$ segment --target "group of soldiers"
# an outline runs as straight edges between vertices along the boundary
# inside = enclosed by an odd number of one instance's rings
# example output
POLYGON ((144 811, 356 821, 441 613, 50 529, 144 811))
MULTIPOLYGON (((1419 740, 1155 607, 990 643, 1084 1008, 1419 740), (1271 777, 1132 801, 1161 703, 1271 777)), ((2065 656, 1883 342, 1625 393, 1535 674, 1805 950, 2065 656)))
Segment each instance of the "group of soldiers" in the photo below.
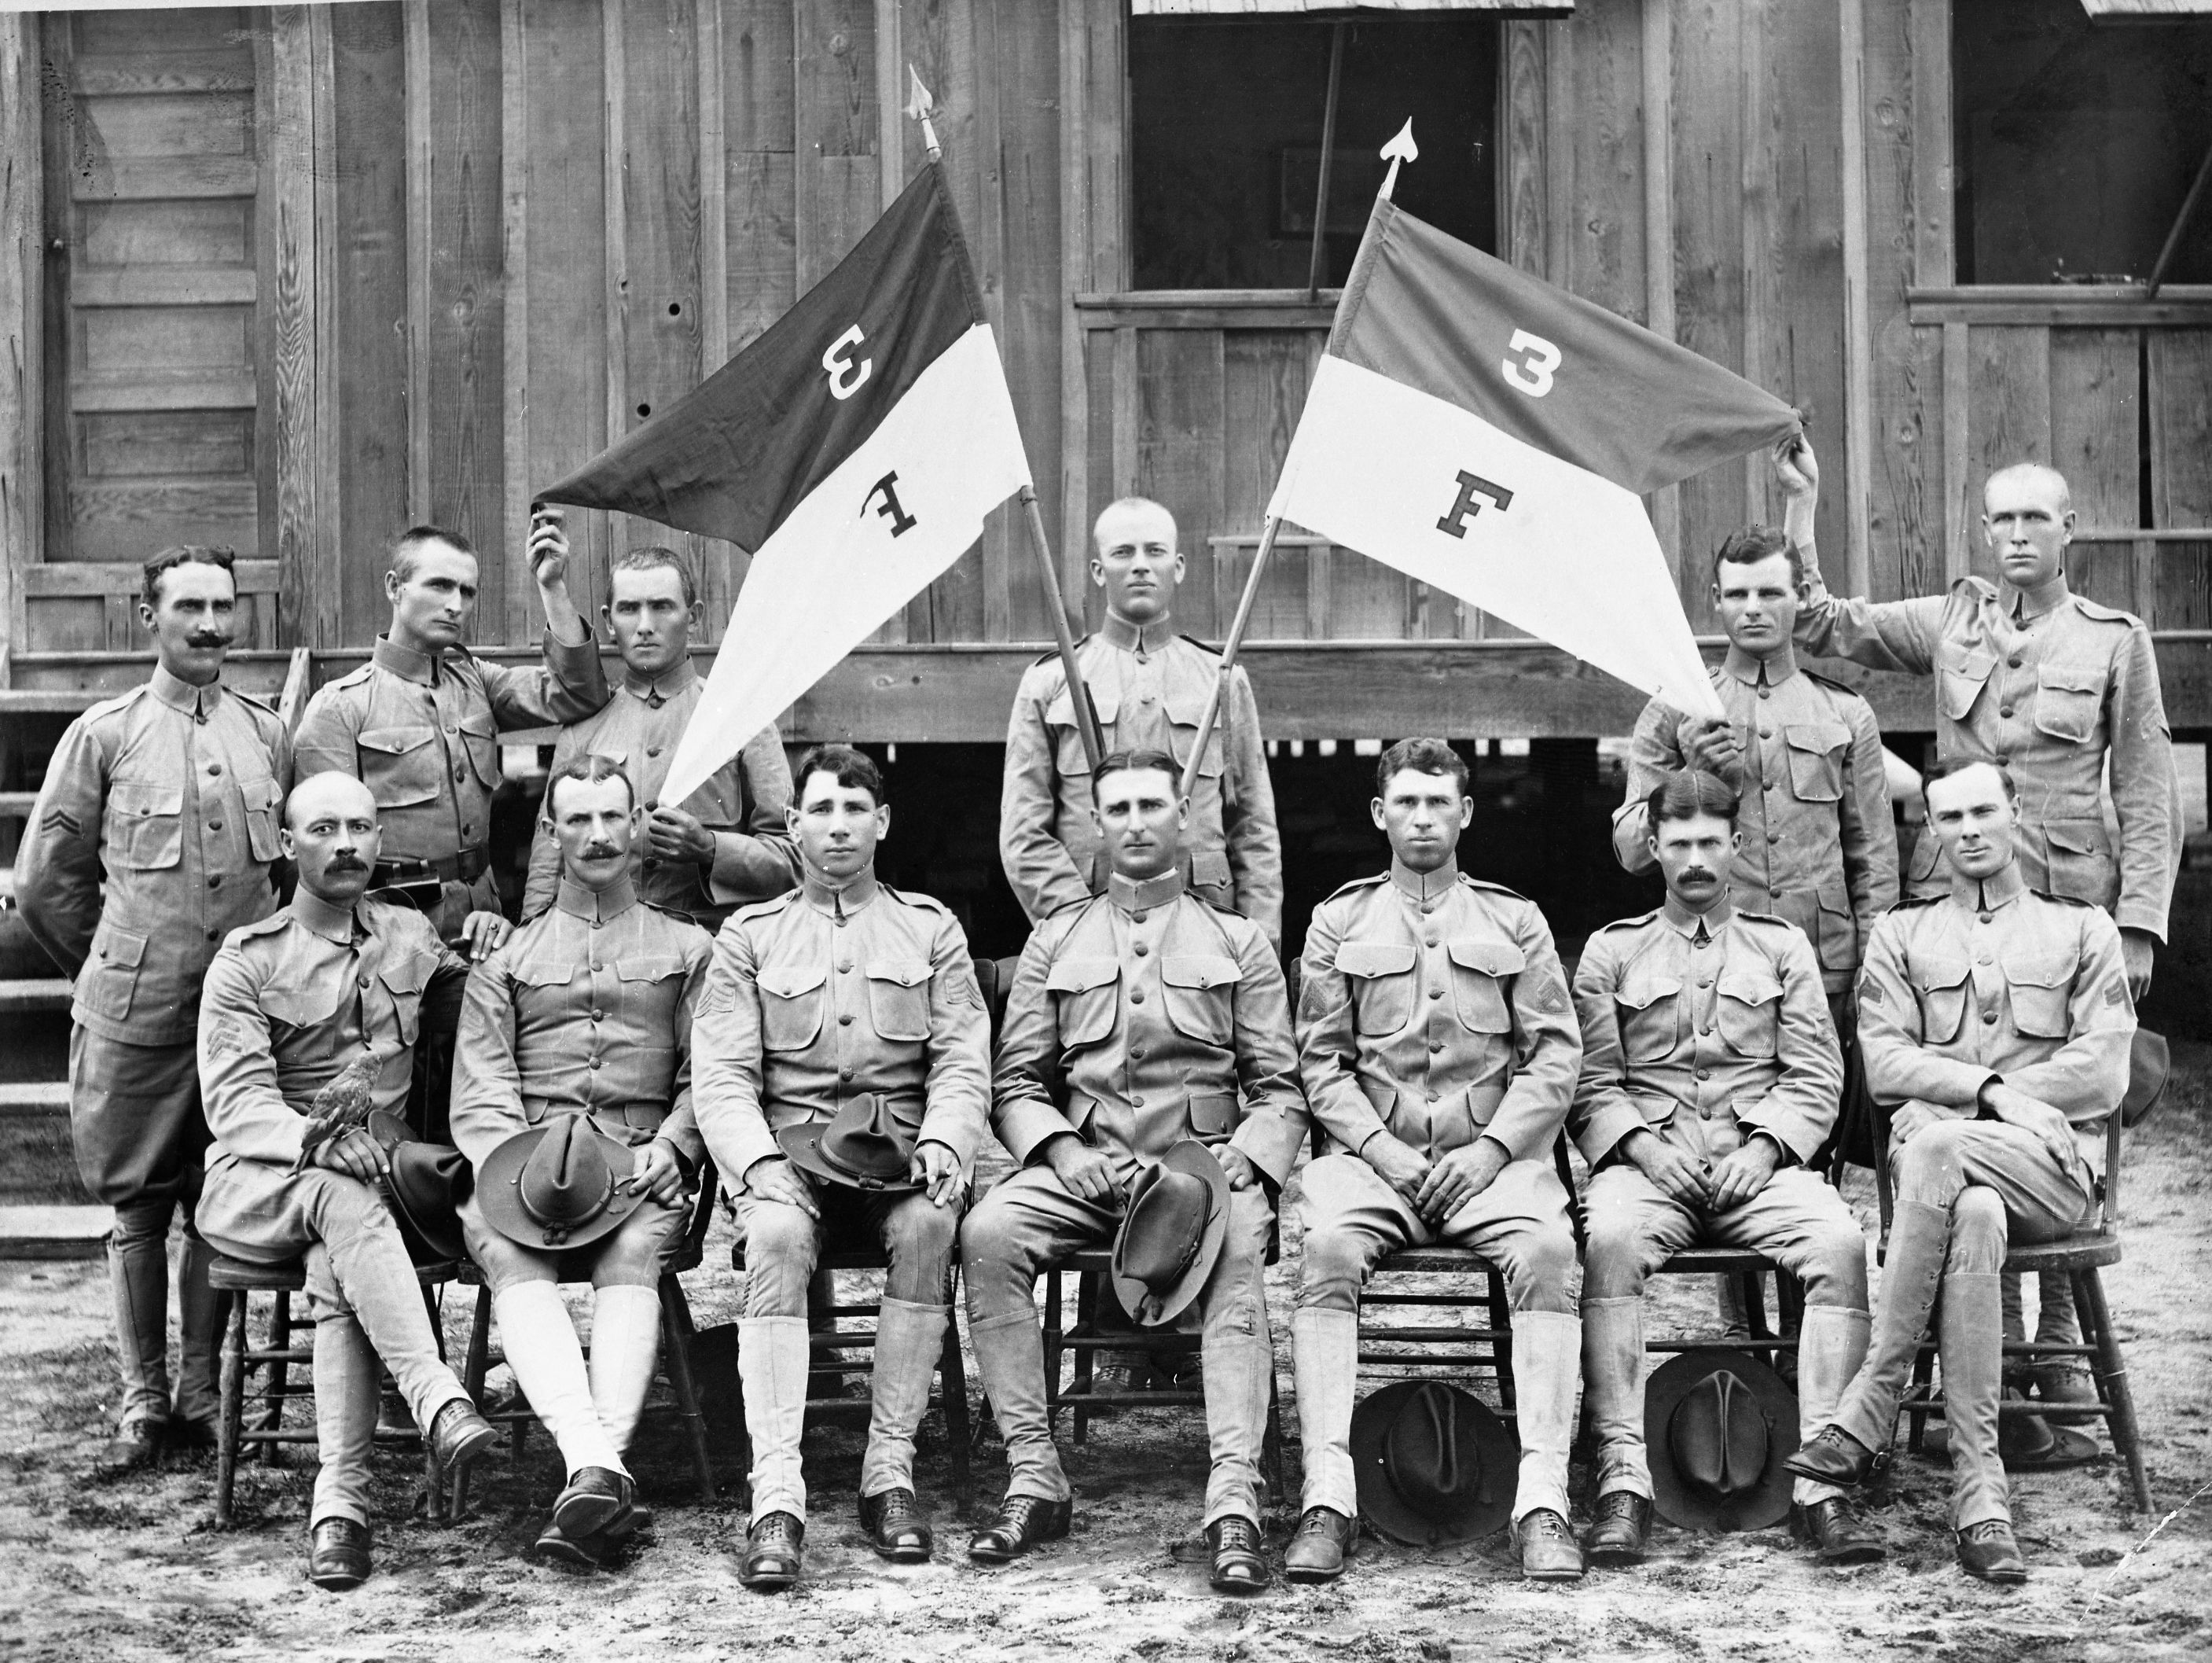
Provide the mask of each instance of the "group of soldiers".
MULTIPOLYGON (((528 551, 545 615, 542 667, 502 668, 466 651, 477 557, 457 533, 418 527, 392 545, 390 624, 367 665, 318 691, 297 732, 219 679, 236 598, 226 550, 172 548, 148 563, 142 611, 160 657, 151 682, 85 714, 55 753, 17 864, 25 918, 75 980, 71 1115, 83 1179, 117 1213, 109 1250, 124 1394, 111 1470, 215 1436, 213 1255, 307 1264, 319 1449, 308 1574, 334 1589, 370 1574, 367 1464, 385 1369, 443 1466, 469 1462, 495 1436, 441 1356, 410 1253, 466 1251, 488 1285, 507 1360, 567 1470, 538 1546, 558 1562, 605 1563, 641 1520, 625 1455, 658 1361, 660 1282, 707 1182, 732 1196, 745 1255, 737 1366, 753 1462, 742 1581, 775 1589, 801 1575, 811 1282, 824 1253, 875 1246, 887 1256, 858 1509, 870 1543, 894 1561, 932 1556, 913 1452, 961 1275, 975 1358, 1008 1456, 1005 1499, 967 1550, 999 1563, 1068 1531, 1071 1493, 1051 1432, 1036 1279, 1076 1248, 1110 1246, 1122 1325, 1195 1328, 1212 1464, 1203 1519, 1215 1587, 1250 1591, 1271 1579, 1258 1502, 1275 1363, 1262 1278, 1280 1196, 1305 1148, 1293 1353, 1305 1488, 1283 1568, 1305 1581, 1341 1574, 1376 1483, 1396 1509, 1452 1510, 1462 1411, 1435 1395, 1403 1399, 1399 1424, 1355 1430, 1361 1287, 1386 1253, 1431 1242, 1475 1247, 1504 1275, 1518 1451, 1510 1520, 1526 1575, 1556 1581, 1642 1557, 1660 1452, 1645 1450, 1644 1283, 1675 1250, 1701 1243, 1758 1250, 1802 1282, 1794 1497, 1801 1531, 1827 1563, 1879 1558, 1882 1544, 1844 1499, 1886 1445, 1937 1293, 1959 1561, 1972 1575, 2018 1581, 1996 1410, 2008 1385, 2058 1405, 2095 1395, 2070 1362, 2001 1378, 2005 1242, 2063 1235, 2096 1207, 2102 1145, 2081 1130, 2116 1110, 2172 880, 2178 796, 2149 641, 2140 622, 2068 592, 2065 483, 2045 467, 2008 468, 1988 481, 1984 528, 2002 581, 1962 580, 1945 596, 1874 605, 1828 592, 1812 543, 1817 467, 1802 439, 1776 453, 1786 525, 1729 538, 1712 565, 1729 653, 1712 673, 1726 719, 1644 711, 1614 839, 1625 865, 1660 870, 1665 904, 1592 935, 1571 982, 1537 906, 1459 868, 1473 809, 1467 764, 1441 739, 1407 739, 1382 754, 1370 810, 1390 864, 1322 903, 1285 979, 1280 840, 1251 686, 1171 623, 1183 563, 1167 509, 1129 498, 1099 516, 1091 566, 1103 627, 1024 676, 1009 729, 1000 836, 1005 872, 1032 921, 996 1037, 962 929, 945 905, 875 876, 891 812, 877 765, 848 746, 816 746, 792 769, 770 728, 679 806, 658 793, 701 688, 690 646, 702 614, 684 562, 655 548, 617 556, 601 619, 623 667, 610 691, 556 515, 534 521, 528 551), (1796 648, 1936 677, 1939 752, 1903 901, 1879 732, 1864 701, 1797 667, 1796 648), (1821 1167, 1861 1075, 1888 1119, 1898 1203, 1880 1309, 1870 1313, 1864 1240, 1821 1167), (518 928, 501 914, 489 847, 501 733, 562 722, 518 928), (1578 1539, 1566 1489, 1578 1393, 1596 1448, 1594 1517, 1578 1539), (167 1371, 167 1233, 182 1208, 181 1367, 167 1371), (557 1283, 593 1283, 588 1359, 557 1283), (1016 1170, 970 1197, 987 1132, 1016 1170), (1589 1164, 1580 1248, 1562 1136, 1589 1164)), ((1723 1389, 1691 1404, 1686 1459, 1723 1489, 1740 1444, 1723 1389)), ((2067 1343, 2065 1301, 2046 1300, 2044 1334, 2067 1343)))

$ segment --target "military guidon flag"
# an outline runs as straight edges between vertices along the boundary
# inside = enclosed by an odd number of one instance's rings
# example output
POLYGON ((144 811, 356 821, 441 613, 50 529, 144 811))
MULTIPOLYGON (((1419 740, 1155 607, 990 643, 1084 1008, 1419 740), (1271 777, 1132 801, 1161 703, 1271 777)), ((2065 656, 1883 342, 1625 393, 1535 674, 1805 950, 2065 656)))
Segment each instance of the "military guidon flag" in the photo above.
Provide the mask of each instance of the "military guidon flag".
MULTIPOLYGON (((1692 352, 1462 243, 1396 208, 1386 187, 1376 201, 1268 510, 1482 608, 1690 714, 1722 715, 1640 496, 1798 430, 1796 413, 1779 399, 1692 352)), ((1407 133, 1384 155, 1411 160, 1407 133)))
POLYGON ((660 797, 680 803, 876 628, 953 563, 981 535, 988 513, 1031 481, 1005 374, 939 164, 931 161, 844 259, 773 326, 693 391, 573 475, 539 494, 546 501, 629 513, 750 548, 754 554, 701 702, 679 744, 660 797))

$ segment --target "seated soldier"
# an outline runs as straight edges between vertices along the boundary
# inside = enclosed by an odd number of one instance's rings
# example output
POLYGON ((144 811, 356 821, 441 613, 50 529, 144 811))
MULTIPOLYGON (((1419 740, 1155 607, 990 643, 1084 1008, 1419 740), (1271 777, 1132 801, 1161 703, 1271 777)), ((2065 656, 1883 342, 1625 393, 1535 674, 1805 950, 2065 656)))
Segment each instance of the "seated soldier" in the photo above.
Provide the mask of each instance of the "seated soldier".
POLYGON ((2127 1084, 2134 1027, 2121 935, 2109 915, 2088 902, 2027 889, 2016 855, 2020 803, 2012 777, 1989 761, 1952 758, 1929 771, 1923 788, 1930 832, 1941 840, 1951 874, 1948 896, 1907 901, 1877 923, 1859 983, 1862 1039, 1874 1099, 1893 1107, 1888 1147, 1895 1200, 1874 1340, 1863 1367, 1820 1430, 1788 1461, 1791 1469, 1822 1483, 1857 1484, 1891 1438, 1898 1407, 1941 1286, 1939 1351, 1954 1472, 1953 1519, 1958 1561, 1969 1575, 2005 1583, 2023 1581, 2027 1569, 2013 1534, 1998 1437, 2002 1332, 2000 1272, 2011 1239, 2039 1243, 2071 1234, 2095 1211, 2106 1143, 2100 1122, 2117 1110, 2127 1084))
POLYGON ((695 1096, 700 1130, 735 1195, 748 1270, 738 1359, 753 1459, 750 1523, 740 1581, 757 1589, 787 1587, 799 1575, 806 1503, 800 1448, 811 1359, 806 1292, 820 1254, 880 1243, 890 1259, 873 1349, 872 1418, 860 1479, 860 1518, 877 1553, 898 1562, 928 1559, 933 1535, 913 1487, 914 1441, 950 1319, 951 1264, 968 1180, 986 1123, 989 1028, 963 930, 941 903, 878 883, 873 857, 890 822, 880 774, 871 758, 843 745, 821 745, 801 757, 788 822, 803 860, 802 887, 732 914, 718 936, 695 1023, 695 1096), (875 1156, 899 1151, 896 1167, 820 1184, 787 1154, 802 1149, 812 1167, 831 1128, 872 1138, 875 1156))
MULTIPOLYGON (((1589 938, 1574 981, 1585 1051, 1569 1130, 1589 1161, 1583 1370, 1597 1449, 1595 1517, 1585 1545, 1600 1564, 1634 1564, 1642 1559, 1653 1493, 1644 1445, 1643 1288, 1671 1254, 1701 1244, 1752 1250, 1770 1257, 1805 1284, 1797 1383, 1802 1430, 1822 1424, 1864 1355, 1868 1325, 1864 1241, 1847 1205, 1805 1162, 1820 1146, 1837 1117, 1843 1066, 1814 948, 1795 924, 1733 905, 1728 886, 1736 842, 1737 796, 1713 775, 1693 771, 1668 776, 1647 798, 1648 838, 1668 893, 1661 910, 1605 927, 1589 938)), ((1828 1564, 1880 1558, 1880 1538, 1853 1517, 1834 1486, 1803 1479, 1794 1487, 1800 1526, 1828 1564)))
POLYGON ((1455 851, 1472 811, 1467 764, 1443 740, 1413 739, 1393 746, 1379 761, 1371 815, 1391 841, 1389 873, 1344 886, 1315 911, 1306 938, 1297 1033, 1310 1112, 1330 1134, 1330 1150, 1306 1168, 1303 1188, 1304 1260, 1292 1338, 1304 1454, 1304 1512, 1285 1559, 1292 1581, 1325 1581, 1340 1573, 1356 1534, 1351 1424, 1357 1374, 1359 1289, 1378 1258, 1402 1246, 1442 1242, 1480 1249, 1502 1267, 1514 1310, 1512 1360, 1521 1456, 1514 1520, 1526 1576, 1540 1580, 1578 1580, 1583 1554, 1568 1527, 1567 1473, 1578 1380, 1580 1272, 1566 1193, 1552 1165, 1552 1148, 1573 1097, 1582 1044, 1550 930, 1532 902, 1460 872, 1455 851))
POLYGON ((638 901, 630 871, 643 817, 622 766, 587 754, 555 770, 545 795, 545 832, 557 843, 560 875, 551 904, 471 973, 459 1026, 451 1130, 480 1180, 459 1211, 469 1252, 483 1273, 515 1380, 561 1449, 568 1477, 537 1545, 560 1562, 591 1567, 635 1526, 634 1486, 623 1459, 656 1370, 659 1336, 659 1282, 690 1219, 684 1197, 703 1153, 690 1102, 691 1008, 712 948, 711 937, 684 917, 638 901), (549 1216, 519 1183, 491 1184, 494 1168, 515 1180, 554 1121, 581 1116, 615 1145, 603 1156, 629 1167, 614 1189, 586 1198, 600 1214, 549 1216), (594 1290, 588 1370, 556 1283, 562 1276, 591 1278, 594 1290))
POLYGON ((1171 756, 1141 749, 1101 758, 1093 813, 1112 866, 1106 893, 1064 908, 1037 925, 1022 954, 1004 1021, 993 1093, 993 1129, 1024 1167, 979 1201, 963 1231, 963 1260, 975 1359, 1007 1448, 1010 1482, 997 1519, 970 1539, 970 1558, 1000 1563, 1068 1530, 1071 1493, 1051 1436, 1033 1291, 1038 1273, 1073 1252, 1112 1240, 1140 1178, 1186 1139, 1207 1145, 1231 1186, 1221 1255, 1197 1296, 1212 1469, 1204 1514, 1216 1588, 1254 1590, 1269 1580, 1259 1523, 1259 1464, 1274 1375, 1261 1273, 1273 1212, 1267 1189, 1285 1181, 1306 1130, 1281 970, 1260 925, 1192 896, 1183 879, 1182 843, 1190 814, 1171 756), (1052 1100, 1049 1081, 1064 1067, 1069 1095, 1064 1110, 1052 1100))
POLYGON ((288 801, 282 846, 298 869, 298 890, 288 907, 232 933, 209 967, 198 1035, 203 1094, 213 1143, 198 1221, 203 1237, 221 1253, 266 1264, 306 1257, 307 1300, 317 1326, 313 1363, 320 1468, 312 1503, 309 1578, 327 1589, 351 1588, 370 1574, 369 1460, 380 1403, 378 1358, 388 1368, 440 1465, 448 1471, 483 1453, 497 1437, 443 1361, 401 1233, 377 1185, 388 1165, 363 1125, 372 1109, 404 1109, 416 1039, 426 1026, 451 1028, 467 969, 415 908, 365 895, 379 850, 377 811, 368 788, 344 774, 324 773, 301 783, 288 801))

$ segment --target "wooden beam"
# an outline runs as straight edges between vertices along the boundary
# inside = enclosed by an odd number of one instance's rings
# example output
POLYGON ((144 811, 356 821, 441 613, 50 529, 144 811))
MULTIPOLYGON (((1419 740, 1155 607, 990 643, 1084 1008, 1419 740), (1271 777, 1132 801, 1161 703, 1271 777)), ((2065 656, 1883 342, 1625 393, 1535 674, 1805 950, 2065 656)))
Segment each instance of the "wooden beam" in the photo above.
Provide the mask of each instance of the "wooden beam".
POLYGON ((402 0, 404 34, 407 231, 406 273, 408 303, 407 491, 410 520, 421 524, 432 519, 431 325, 433 109, 429 0, 402 0))
MULTIPOLYGON (((1090 472, 1091 408, 1088 346, 1078 308, 1091 283, 1090 168, 1087 145, 1090 38, 1082 6, 1069 3, 1060 8, 1060 192, 1061 289, 1069 303, 1062 305, 1061 405, 1062 454, 1062 566, 1069 551, 1082 548, 1087 539, 1091 491, 1090 472)), ((1011 598, 1006 632, 1012 633, 1011 598)))
MULTIPOLYGON (((902 37, 900 0, 873 0, 875 34, 875 72, 880 157, 879 184, 881 206, 888 210, 906 185, 906 148, 903 133, 906 76, 906 54, 902 37)), ((934 86, 932 94, 941 99, 947 88, 934 86)))
MULTIPOLYGON (((321 367, 337 363, 337 216, 335 206, 337 148, 336 132, 335 49, 330 7, 309 4, 307 11, 307 72, 313 88, 311 142, 313 363, 321 367)), ((302 605, 299 644, 319 648, 336 647, 342 639, 343 586, 336 579, 342 552, 339 468, 338 375, 318 373, 313 382, 312 474, 316 483, 310 544, 309 588, 313 615, 302 605)))
POLYGON ((1869 289, 1869 188, 1866 138, 1866 39, 1864 0, 1840 0, 1843 249, 1844 288, 1845 515, 1848 593, 1856 595, 1872 594, 1871 490, 1874 429, 1871 388, 1873 348, 1869 289))
POLYGON ((1923 286, 1951 284, 1956 280, 1954 175, 1951 67, 1952 0, 1910 0, 1912 47, 1911 110, 1915 209, 1913 283, 1923 286))
POLYGON ((2118 328, 2212 328, 2212 285, 2168 285, 2152 302, 2140 285, 1913 287, 1905 293, 1913 325, 1966 324, 2118 328))
MULTIPOLYGON (((624 0, 601 0, 603 42, 605 273, 602 301, 606 355, 605 444, 611 445, 628 432, 627 251, 626 64, 624 0)), ((611 547, 618 535, 611 521, 609 531, 611 547)))
MULTIPOLYGON (((502 383, 504 558, 526 544, 530 503, 528 210, 531 173, 529 152, 527 47, 524 0, 501 0, 501 88, 503 323, 502 383)), ((527 640, 531 607, 527 584, 511 582, 505 588, 503 640, 527 640)))
POLYGON ((699 125, 700 205, 699 241, 702 380, 720 369, 730 355, 729 333, 727 211, 728 185, 725 107, 722 0, 697 0, 697 42, 699 125))
POLYGON ((279 575, 278 632, 283 645, 301 646, 313 641, 313 580, 318 552, 322 457, 318 432, 317 347, 319 330, 314 141, 318 88, 310 8, 285 5, 270 13, 265 99, 271 122, 264 143, 265 222, 261 230, 270 278, 267 332, 270 362, 264 367, 273 462, 261 508, 264 551, 276 561, 279 575))
MULTIPOLYGON (((1644 235, 1647 327, 1665 340, 1676 338, 1673 164, 1674 130, 1673 19, 1671 0, 1642 0, 1644 226, 1644 235)), ((1655 494, 1650 510, 1656 533, 1678 580, 1680 564, 1681 512, 1680 487, 1669 485, 1655 494)))
POLYGON ((1969 449, 1971 377, 1969 329, 1964 323, 1946 324, 1942 330, 1942 477, 1945 504, 1942 521, 1944 539, 1943 567, 1947 586, 1968 575, 1972 554, 1966 539, 1966 491, 1970 459, 1969 449))
POLYGON ((1498 197, 1504 258, 1517 267, 1540 276, 1543 271, 1546 245, 1546 29, 1537 22, 1517 20, 1504 23, 1500 70, 1502 85, 1498 197))
POLYGON ((0 360, 0 619, 6 623, 9 641, 21 644, 27 637, 15 573, 33 567, 41 557, 43 506, 43 271, 45 261, 42 119, 40 77, 41 19, 33 13, 0 15, 0 343, 6 353, 0 360))

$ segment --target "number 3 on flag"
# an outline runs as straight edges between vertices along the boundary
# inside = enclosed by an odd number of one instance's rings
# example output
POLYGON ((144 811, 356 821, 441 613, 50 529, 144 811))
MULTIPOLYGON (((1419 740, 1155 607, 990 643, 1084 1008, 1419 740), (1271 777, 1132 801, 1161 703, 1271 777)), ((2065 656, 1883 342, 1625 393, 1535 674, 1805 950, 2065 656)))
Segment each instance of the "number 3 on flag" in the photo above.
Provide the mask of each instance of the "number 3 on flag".
POLYGON ((1556 345, 1524 330, 1516 330, 1510 343, 1508 350, 1522 355, 1517 362, 1510 357, 1502 360, 1502 368, 1508 380, 1531 397, 1542 398, 1553 387, 1553 374, 1562 362, 1562 354, 1556 345))

